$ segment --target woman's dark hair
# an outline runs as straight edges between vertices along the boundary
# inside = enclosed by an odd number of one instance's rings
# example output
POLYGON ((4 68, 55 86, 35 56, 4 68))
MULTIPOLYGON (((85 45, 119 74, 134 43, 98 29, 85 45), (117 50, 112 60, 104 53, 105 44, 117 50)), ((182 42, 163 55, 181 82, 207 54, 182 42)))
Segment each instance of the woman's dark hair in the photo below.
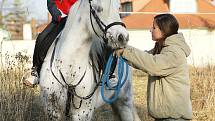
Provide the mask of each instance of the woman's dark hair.
POLYGON ((156 15, 154 18, 154 21, 157 25, 161 31, 163 35, 163 38, 157 42, 155 44, 154 50, 153 54, 156 55, 154 54, 159 54, 162 49, 164 46, 164 42, 166 38, 174 34, 177 34, 178 32, 179 25, 177 20, 173 15, 169 14, 158 14, 160 15, 156 15))

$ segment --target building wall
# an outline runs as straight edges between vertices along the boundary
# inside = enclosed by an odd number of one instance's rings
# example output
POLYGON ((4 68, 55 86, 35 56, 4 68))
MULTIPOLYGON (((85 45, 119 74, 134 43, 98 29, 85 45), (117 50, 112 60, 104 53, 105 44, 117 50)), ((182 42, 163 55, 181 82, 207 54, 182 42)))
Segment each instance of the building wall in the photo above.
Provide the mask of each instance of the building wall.
MULTIPOLYGON (((182 30, 178 30, 183 33, 187 42, 191 48, 191 54, 188 59, 188 63, 191 65, 199 66, 203 66, 209 63, 215 64, 215 31, 210 32, 207 30, 191 29, 193 30, 184 29, 182 30)), ((151 39, 151 34, 149 30, 128 30, 130 35, 130 39, 128 44, 142 50, 148 50, 153 48, 154 47, 154 43, 151 39)), ((28 41, 25 40, 21 41, 3 41, 2 46, 2 52, 4 56, 6 53, 10 54, 14 54, 18 52, 23 52, 21 53, 26 54, 32 57, 34 46, 35 41, 28 41)))
MULTIPOLYGON (((178 31, 181 32, 184 34, 186 41, 189 45, 191 48, 191 54, 188 59, 188 63, 192 65, 199 66, 206 65, 207 63, 211 63, 215 64, 215 30, 210 32, 211 31, 206 30, 192 29, 193 30, 187 29, 182 29, 178 31)), ((148 50, 153 48, 154 46, 154 41, 152 41, 151 36, 151 34, 149 30, 129 30, 130 38, 129 42, 128 44, 142 50, 148 50)))
POLYGON ((170 4, 169 2, 170 8, 170 12, 177 13, 193 13, 197 12, 197 1, 195 0, 170 0, 170 4))

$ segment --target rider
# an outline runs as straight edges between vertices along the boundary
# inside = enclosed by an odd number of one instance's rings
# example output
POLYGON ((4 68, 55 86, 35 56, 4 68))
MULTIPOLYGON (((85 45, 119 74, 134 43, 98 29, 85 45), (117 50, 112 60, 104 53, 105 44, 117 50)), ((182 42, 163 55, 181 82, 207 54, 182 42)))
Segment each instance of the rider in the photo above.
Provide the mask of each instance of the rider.
POLYGON ((78 0, 47 0, 47 4, 48 10, 50 13, 52 17, 52 21, 51 22, 38 36, 36 40, 33 56, 33 66, 30 71, 30 72, 25 73, 22 80, 23 80, 23 83, 29 86, 32 86, 38 83, 39 81, 39 73, 43 62, 49 48, 59 33, 61 32, 65 25, 69 11, 70 7, 78 0))

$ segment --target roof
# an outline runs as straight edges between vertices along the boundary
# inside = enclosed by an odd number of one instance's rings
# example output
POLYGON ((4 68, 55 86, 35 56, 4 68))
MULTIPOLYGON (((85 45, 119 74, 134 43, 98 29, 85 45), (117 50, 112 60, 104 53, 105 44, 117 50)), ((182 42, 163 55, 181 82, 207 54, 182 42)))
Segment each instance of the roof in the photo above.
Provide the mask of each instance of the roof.
MULTIPOLYGON (((180 28, 202 28, 206 27, 210 29, 215 29, 215 6, 210 3, 209 0, 198 0, 198 13, 192 14, 172 14, 177 18, 178 22, 179 20, 180 28), (200 14, 203 13, 205 14, 200 14)), ((123 17, 123 22, 126 24, 127 28, 132 29, 147 29, 151 27, 153 19, 156 14, 164 13, 168 13, 169 12, 168 3, 165 1, 167 0, 151 0, 148 4, 142 7, 139 12, 132 14, 124 18, 123 17)))

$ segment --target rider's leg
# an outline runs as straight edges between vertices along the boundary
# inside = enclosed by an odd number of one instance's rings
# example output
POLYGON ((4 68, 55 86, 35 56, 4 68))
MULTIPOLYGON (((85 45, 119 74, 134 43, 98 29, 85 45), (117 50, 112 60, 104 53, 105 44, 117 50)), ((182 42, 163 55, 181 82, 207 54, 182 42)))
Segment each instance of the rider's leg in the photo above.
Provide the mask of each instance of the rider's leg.
POLYGON ((64 27, 66 22, 66 18, 63 18, 60 23, 56 24, 58 25, 54 27, 51 31, 43 40, 44 41, 42 41, 37 44, 37 48, 36 52, 37 51, 34 56, 36 56, 36 58, 33 58, 33 61, 35 61, 34 64, 34 66, 38 67, 37 68, 37 72, 39 73, 42 66, 44 60, 48 51, 48 50, 54 41, 55 39, 62 30, 64 27))
POLYGON ((57 36, 61 31, 64 27, 66 22, 66 18, 64 18, 60 23, 56 23, 52 22, 39 34, 36 40, 35 45, 33 57, 33 66, 29 72, 26 72, 24 75, 22 81, 23 79, 24 84, 29 85, 27 86, 32 86, 38 83, 39 81, 39 73, 44 59, 46 55, 49 48, 57 36))
POLYGON ((26 71, 22 78, 22 80, 25 85, 33 87, 36 83, 37 84, 39 79, 38 79, 39 77, 37 69, 37 64, 39 63, 38 59, 39 60, 38 52, 39 54, 40 50, 38 48, 41 43, 45 40, 45 38, 52 30, 53 29, 57 26, 57 23, 51 22, 51 23, 47 25, 45 29, 39 34, 36 40, 34 49, 33 58, 33 66, 30 70, 26 71))
POLYGON ((46 26, 46 27, 38 36, 36 40, 34 49, 33 58, 33 67, 35 67, 40 64, 37 63, 40 63, 39 58, 39 54, 41 50, 40 51, 40 46, 42 45, 45 40, 45 39, 48 35, 49 34, 56 28, 58 24, 54 22, 51 22, 50 24, 46 26))

